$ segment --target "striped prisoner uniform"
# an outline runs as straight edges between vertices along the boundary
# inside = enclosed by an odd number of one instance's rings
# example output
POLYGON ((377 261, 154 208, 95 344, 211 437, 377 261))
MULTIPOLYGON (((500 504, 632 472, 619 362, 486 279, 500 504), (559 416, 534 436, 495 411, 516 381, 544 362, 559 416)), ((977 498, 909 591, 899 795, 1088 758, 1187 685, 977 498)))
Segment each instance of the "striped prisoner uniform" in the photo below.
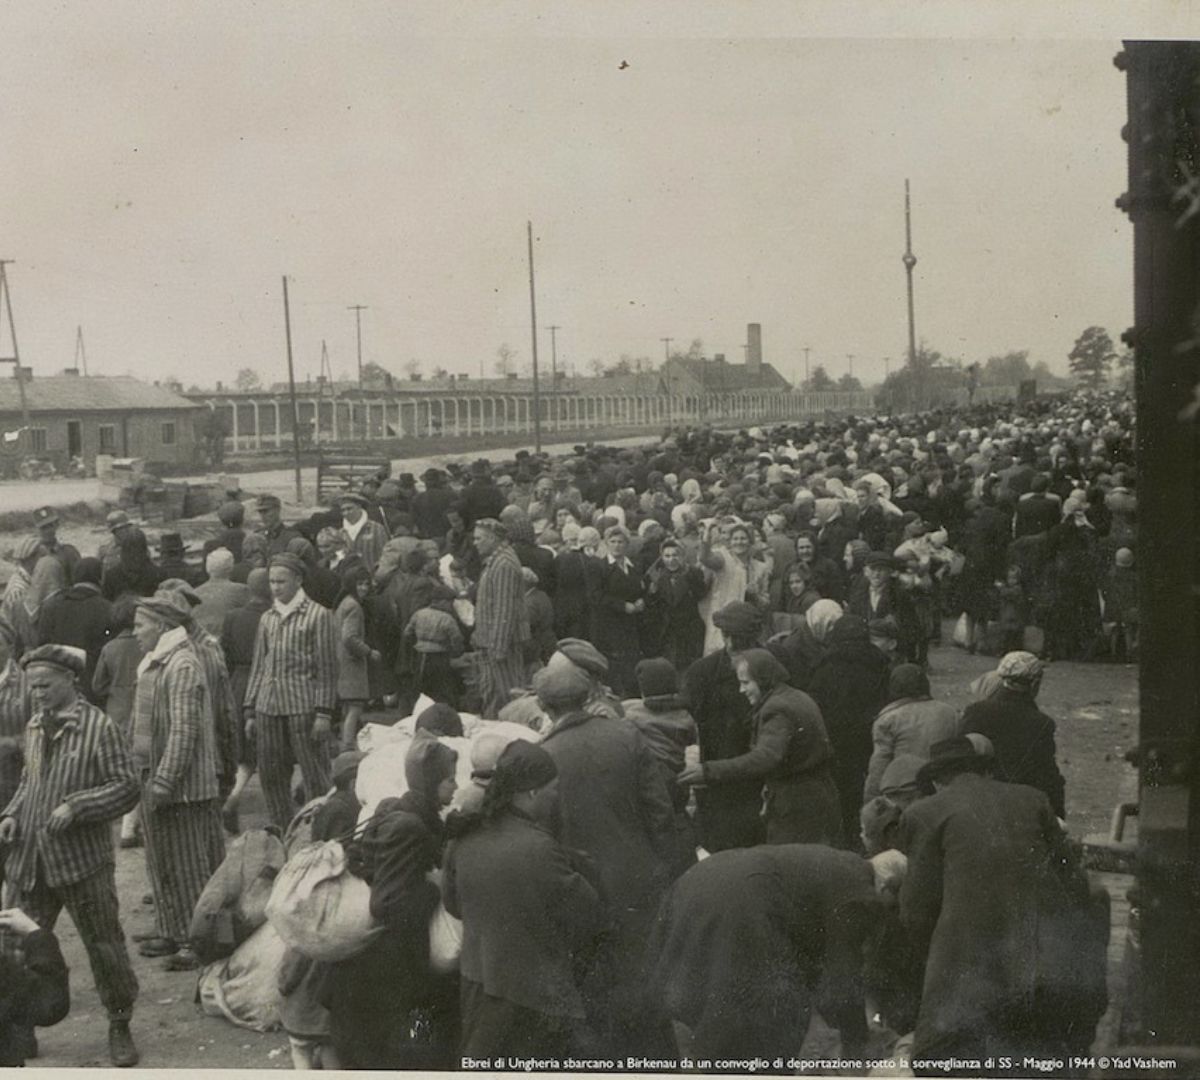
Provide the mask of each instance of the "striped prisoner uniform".
POLYGON ((235 702, 230 674, 225 653, 218 638, 194 620, 188 630, 188 637, 200 661, 204 672, 210 710, 216 738, 218 787, 222 796, 232 789, 237 765, 237 737, 235 729, 240 722, 240 710, 235 702))
POLYGON ((273 822, 285 831, 294 813, 289 785, 294 764, 300 764, 308 801, 328 791, 330 784, 330 740, 317 746, 310 735, 317 713, 332 719, 335 707, 338 676, 335 621, 332 612, 313 601, 300 589, 289 605, 274 604, 259 621, 244 708, 256 717, 257 755, 264 796, 273 822))
POLYGON ((510 545, 502 543, 486 560, 478 583, 475 604, 475 625, 472 642, 479 658, 479 674, 483 716, 496 719, 500 710, 510 699, 510 690, 525 683, 524 644, 531 638, 524 598, 525 586, 518 557, 510 545))
POLYGON ((193 909, 205 885, 225 856, 219 809, 217 737, 211 711, 204 666, 182 626, 164 633, 155 649, 140 663, 134 706, 135 743, 146 756, 142 768, 145 790, 151 798, 142 804, 148 870, 155 899, 159 934, 178 943, 187 942, 193 909))
POLYGON ((81 699, 55 716, 40 712, 32 717, 25 731, 25 765, 17 791, 0 815, 17 819, 18 838, 8 851, 3 907, 20 907, 44 928, 52 931, 64 906, 70 915, 86 949, 99 997, 112 1019, 128 1019, 138 992, 138 982, 131 967, 120 922, 114 870, 113 822, 137 804, 138 786, 135 769, 118 726, 98 708, 81 699), (63 831, 53 836, 44 829, 53 811, 65 802, 74 809, 74 821, 63 831))

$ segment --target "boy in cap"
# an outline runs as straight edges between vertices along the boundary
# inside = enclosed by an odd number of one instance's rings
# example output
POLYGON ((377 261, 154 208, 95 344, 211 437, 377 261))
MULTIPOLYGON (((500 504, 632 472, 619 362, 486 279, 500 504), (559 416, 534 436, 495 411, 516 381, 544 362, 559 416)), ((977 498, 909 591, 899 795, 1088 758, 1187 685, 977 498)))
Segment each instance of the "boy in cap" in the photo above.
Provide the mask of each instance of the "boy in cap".
POLYGON ((48 643, 22 657, 34 713, 26 730, 25 765, 18 791, 0 814, 0 844, 6 849, 5 882, 6 901, 26 912, 44 929, 52 930, 63 907, 68 911, 87 950, 99 997, 109 1016, 109 1054, 113 1066, 132 1067, 140 1058, 128 1027, 139 988, 127 954, 118 911, 112 823, 138 803, 137 774, 117 724, 79 695, 76 680, 87 664, 83 650, 48 643))

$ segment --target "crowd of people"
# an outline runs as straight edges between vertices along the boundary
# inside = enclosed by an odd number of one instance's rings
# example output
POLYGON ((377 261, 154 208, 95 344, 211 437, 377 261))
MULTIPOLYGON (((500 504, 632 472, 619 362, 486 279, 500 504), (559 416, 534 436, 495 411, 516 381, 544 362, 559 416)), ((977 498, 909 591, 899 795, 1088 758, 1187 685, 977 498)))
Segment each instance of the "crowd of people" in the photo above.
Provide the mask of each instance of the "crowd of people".
MULTIPOLYGON (((891 1031, 911 1035, 914 1070, 949 1075, 991 1055, 1085 1051, 1103 1006, 1107 918, 1062 830, 1069 804, 1055 757, 1055 725, 1035 701, 1047 662, 1137 657, 1136 507, 1131 403, 1113 395, 796 424, 760 431, 679 430, 640 450, 582 446, 564 458, 520 452, 510 461, 370 478, 299 521, 284 523, 279 498, 258 496, 250 529, 244 500, 231 496, 195 565, 177 534, 163 534, 154 560, 145 533, 121 510, 109 515, 110 540, 88 558, 58 538, 54 510, 37 512, 38 533, 19 544, 0 608, 0 810, 6 963, 29 963, 64 907, 78 927, 108 1019, 111 1061, 125 1067, 139 1060, 129 1023, 139 987, 120 924, 112 848, 143 846, 158 926, 137 949, 180 972, 200 966, 188 930, 195 902, 238 832, 246 785, 257 771, 272 828, 284 833, 299 806, 332 793, 317 839, 354 832, 357 737, 365 716, 388 724, 426 701, 406 763, 407 795, 383 802, 349 846, 385 938, 361 957, 293 970, 285 1019, 299 1067, 455 1068, 463 1057, 739 1060, 795 1056, 812 1008, 838 1029, 849 1058, 866 1048, 868 999, 891 1031), (457 759, 436 736, 462 735, 461 713, 518 722, 538 732, 475 766, 480 798, 448 816, 457 759), (963 714, 930 696, 929 650, 948 626, 959 646, 1000 658, 963 714), (439 903, 464 926, 461 962, 453 977, 430 969, 427 925, 439 903)), ((0 1021, 0 1050, 13 1062, 36 1052, 33 1018, 0 1021)))

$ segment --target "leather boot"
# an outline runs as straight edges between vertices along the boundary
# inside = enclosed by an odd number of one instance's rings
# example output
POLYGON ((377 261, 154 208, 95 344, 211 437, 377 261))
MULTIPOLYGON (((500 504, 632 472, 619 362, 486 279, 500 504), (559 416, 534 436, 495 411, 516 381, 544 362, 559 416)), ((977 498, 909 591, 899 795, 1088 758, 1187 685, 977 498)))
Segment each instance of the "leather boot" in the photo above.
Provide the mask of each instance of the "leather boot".
POLYGON ((125 1068, 137 1065, 140 1059, 140 1055, 130 1031, 128 1019, 111 1019, 109 1030, 109 1049, 110 1061, 114 1067, 125 1068))

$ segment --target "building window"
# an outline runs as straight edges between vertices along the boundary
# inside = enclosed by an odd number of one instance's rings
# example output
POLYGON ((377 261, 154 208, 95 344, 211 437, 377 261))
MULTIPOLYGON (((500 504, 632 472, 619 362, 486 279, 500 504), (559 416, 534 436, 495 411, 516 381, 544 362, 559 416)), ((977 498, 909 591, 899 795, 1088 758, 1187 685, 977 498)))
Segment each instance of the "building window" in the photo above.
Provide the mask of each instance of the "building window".
POLYGON ((110 452, 116 450, 116 432, 115 425, 107 424, 99 425, 99 446, 100 452, 110 452))
POLYGON ((161 440, 164 445, 174 445, 176 441, 176 425, 174 421, 162 423, 161 430, 162 437, 161 440))
POLYGON ((31 448, 33 452, 45 452, 47 448, 47 429, 39 427, 30 428, 31 448))

